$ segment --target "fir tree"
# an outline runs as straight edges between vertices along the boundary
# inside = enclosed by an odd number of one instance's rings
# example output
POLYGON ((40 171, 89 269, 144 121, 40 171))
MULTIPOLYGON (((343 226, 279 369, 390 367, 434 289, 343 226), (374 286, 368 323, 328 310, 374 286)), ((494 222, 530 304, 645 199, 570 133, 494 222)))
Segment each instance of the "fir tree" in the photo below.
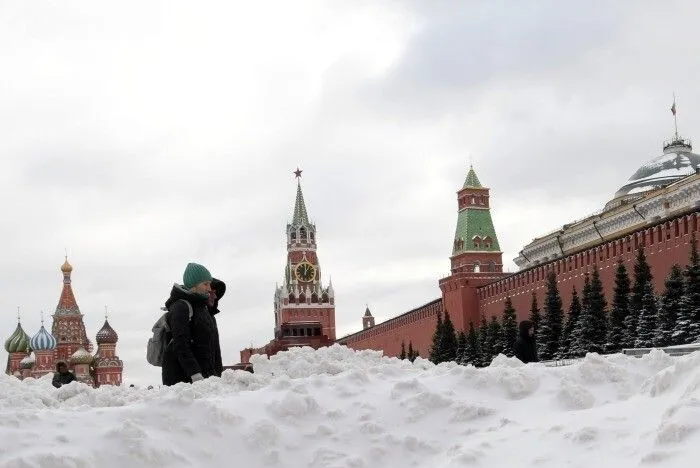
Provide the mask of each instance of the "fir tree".
POLYGON ((542 316, 538 339, 542 346, 542 353, 538 356, 543 360, 547 360, 556 358, 559 352, 563 323, 563 313, 562 304, 557 285, 557 281, 555 273, 550 270, 547 279, 547 285, 544 309, 542 316))
POLYGON ((490 365, 491 360, 492 358, 490 345, 488 341, 488 323, 486 319, 485 315, 482 314, 478 333, 479 345, 479 356, 480 366, 484 367, 490 365))
POLYGON ((689 262, 684 271, 684 291, 680 309, 680 315, 674 331, 674 341, 678 344, 684 344, 691 343, 700 337, 700 255, 698 254, 697 241, 694 231, 691 236, 691 245, 689 262))
POLYGON ((467 336, 466 346, 463 361, 464 364, 471 364, 476 367, 480 366, 482 361, 479 344, 479 338, 477 330, 472 321, 469 324, 469 330, 467 336))
POLYGON ((407 355, 404 341, 402 341, 401 346, 401 350, 399 355, 399 359, 404 360, 407 358, 407 355))
POLYGON ((408 351, 407 353, 407 357, 412 363, 415 359, 414 352, 412 344, 412 341, 409 341, 408 351))
POLYGON ((606 312, 607 305, 599 272, 597 265, 594 265, 593 272, 591 276, 589 303, 589 315, 591 322, 590 326, 591 332, 589 352, 603 353, 605 348, 606 338, 607 310, 606 312))
POLYGON ((647 261, 643 247, 638 247, 634 270, 634 279, 631 291, 629 303, 629 311, 625 321, 625 331, 624 346, 632 348, 637 341, 638 321, 642 308, 642 303, 647 283, 651 283, 653 278, 651 272, 650 267, 647 261))
POLYGON ((591 285, 590 276, 587 271, 584 276, 584 286, 582 292, 581 308, 579 316, 573 326, 570 353, 571 357, 584 357, 591 347, 591 337, 593 334, 591 326, 591 285))
POLYGON ((432 346, 430 351, 429 360, 435 364, 439 364, 440 352, 442 348, 441 342, 442 338, 443 326, 442 315, 439 310, 437 313, 436 327, 433 336, 432 342, 432 346))
POLYGON ((466 365, 465 356, 466 352, 467 338, 466 334, 463 330, 458 333, 457 346, 457 353, 456 362, 462 365, 466 365))
POLYGON ((456 332, 452 321, 448 312, 446 310, 445 314, 445 318, 442 323, 442 331, 440 341, 439 362, 456 361, 458 344, 456 332))
POLYGON ((576 339, 576 335, 574 334, 574 330, 581 314, 581 302, 575 287, 572 287, 572 297, 568 315, 563 331, 561 347, 561 355, 566 358, 575 357, 573 353, 573 345, 576 339))
POLYGON ((669 275, 665 280, 665 290, 659 303, 658 318, 656 326, 657 327, 654 341, 654 345, 661 347, 679 344, 674 342, 674 334, 675 328, 681 315, 681 302, 683 298, 683 273, 679 264, 674 264, 669 275))
POLYGON ((496 316, 492 316, 490 321, 488 325, 488 341, 490 345, 490 349, 491 359, 492 359, 502 353, 504 348, 503 342, 502 331, 502 327, 500 322, 496 316))
POLYGON ((510 357, 514 356, 514 347, 518 334, 517 314, 512 304, 512 299, 508 296, 505 301, 505 306, 503 314, 502 327, 503 351, 505 355, 510 357))
POLYGON ((608 335, 606 348, 608 352, 619 352, 625 344, 625 320, 629 312, 630 280, 625 265, 620 258, 616 271, 613 301, 608 326, 608 335))
POLYGON ((657 312, 656 297, 651 282, 647 282, 644 290, 644 294, 642 298, 642 307, 638 318, 637 329, 637 338, 635 342, 635 347, 640 348, 653 346, 656 332, 656 324, 657 312))

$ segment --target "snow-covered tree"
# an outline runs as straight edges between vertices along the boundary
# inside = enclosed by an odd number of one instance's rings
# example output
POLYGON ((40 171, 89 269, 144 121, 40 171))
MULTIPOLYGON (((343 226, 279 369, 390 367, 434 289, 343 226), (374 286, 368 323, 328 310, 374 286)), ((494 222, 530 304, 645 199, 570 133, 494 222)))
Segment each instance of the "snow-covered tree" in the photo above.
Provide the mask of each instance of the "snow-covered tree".
POLYGON ((479 344, 479 338, 477 330, 472 321, 470 322, 467 337, 466 347, 463 360, 463 364, 471 364, 476 367, 480 366, 482 361, 479 344))
POLYGON ((432 344, 429 356, 429 360, 435 364, 437 364, 442 361, 440 361, 440 353, 442 349, 442 344, 441 344, 443 333, 443 326, 442 315, 439 310, 437 313, 436 325, 435 330, 433 335, 432 344))
POLYGON ((480 361, 480 365, 484 367, 489 366, 492 359, 491 352, 491 346, 488 340, 489 335, 488 332, 488 323, 486 318, 483 313, 480 320, 480 324, 478 332, 480 361))
POLYGON ((489 361, 490 361, 499 354, 503 352, 503 348, 502 329, 500 322, 496 316, 492 316, 490 321, 489 321, 487 334, 488 334, 487 340, 490 357, 489 361))
POLYGON ((606 339, 607 312, 606 310, 607 306, 602 283, 597 265, 594 265, 590 283, 589 310, 591 336, 590 339, 591 345, 588 351, 590 352, 603 353, 605 348, 606 339))
POLYGON ((622 260, 620 259, 617 266, 615 278, 613 301, 608 324, 608 333, 606 350, 609 352, 619 352, 622 348, 624 344, 625 332, 625 320, 628 314, 629 310, 630 280, 625 266, 622 260))
POLYGON ((448 312, 445 312, 445 317, 442 323, 442 334, 440 344, 439 362, 456 361, 458 345, 456 331, 453 323, 448 312))
POLYGON ((456 362, 460 364, 466 364, 464 361, 466 349, 466 345, 467 339, 466 335, 464 331, 460 331, 458 334, 457 343, 457 349, 456 362))
POLYGON ((575 337, 574 330, 581 314, 581 302, 575 287, 572 287, 572 297, 568 315, 567 316, 562 335, 562 340, 560 352, 561 356, 566 358, 575 357, 572 353, 572 345, 575 341, 575 337))
POLYGON ((643 245, 637 249, 637 254, 634 269, 634 278, 629 303, 629 312, 625 320, 625 327, 624 346, 629 347, 635 347, 637 342, 638 322, 642 309, 642 305, 647 283, 651 284, 653 278, 649 264, 647 263, 643 245))
POLYGON ((412 341, 409 341, 409 342, 407 357, 412 363, 419 355, 419 354, 418 350, 414 350, 413 348, 412 341))
POLYGON ((530 313, 528 319, 531 323, 532 321, 535 331, 536 336, 539 329, 541 319, 541 315, 540 310, 538 305, 537 296, 533 290, 532 295, 530 313))
POLYGON ((547 279, 547 283, 545 300, 538 338, 542 350, 539 354, 540 359, 544 360, 553 359, 557 357, 559 351, 562 331, 563 327, 563 313, 562 304, 557 285, 557 281, 555 273, 550 270, 547 279))
POLYGON ((654 341, 654 345, 660 347, 668 346, 681 343, 674 342, 674 332, 679 320, 682 320, 681 313, 681 302, 683 298, 683 273, 681 268, 678 264, 674 264, 671 269, 670 273, 665 280, 665 290, 659 302, 657 328, 654 341))
POLYGON ((401 350, 399 355, 399 359, 404 360, 407 358, 405 343, 403 340, 401 343, 401 350))
POLYGON ((657 300, 651 282, 647 282, 642 299, 642 307, 638 318, 637 329, 637 338, 635 342, 635 347, 650 347, 654 345, 654 340, 656 332, 657 308, 657 300))
POLYGON ((514 346, 517 339, 518 333, 517 313, 512 304, 512 299, 508 296, 505 301, 505 305, 503 314, 502 325, 503 351, 506 356, 512 357, 514 354, 514 346))
POLYGON ((571 357, 583 357, 589 352, 592 346, 592 340, 593 330, 591 324, 592 321, 590 300, 591 298, 591 282, 589 273, 587 271, 584 276, 584 286, 582 292, 581 310, 578 318, 573 326, 570 353, 571 357))
POLYGON ((700 255, 698 254, 697 241, 694 231, 691 237, 691 245, 689 262, 684 271, 684 291, 681 303, 679 318, 674 335, 674 341, 679 344, 685 344, 693 342, 700 337, 700 255))

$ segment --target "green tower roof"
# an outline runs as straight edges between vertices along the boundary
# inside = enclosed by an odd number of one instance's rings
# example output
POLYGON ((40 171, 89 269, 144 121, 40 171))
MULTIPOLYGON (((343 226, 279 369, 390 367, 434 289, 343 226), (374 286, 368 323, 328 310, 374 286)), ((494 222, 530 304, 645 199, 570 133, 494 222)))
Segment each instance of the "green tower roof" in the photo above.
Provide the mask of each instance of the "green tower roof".
POLYGON ((292 225, 310 225, 301 187, 300 182, 298 182, 297 192, 296 197, 293 216, 292 225))
POLYGON ((462 188, 483 188, 473 168, 470 165, 470 169, 467 175, 466 179, 462 188))
POLYGON ((29 342, 30 340, 29 336, 23 330, 20 323, 18 323, 16 328, 12 335, 6 340, 5 344, 5 348, 8 353, 21 352, 27 352, 30 348, 29 342))
MULTIPOLYGON (((453 249, 453 256, 465 252, 473 252, 477 251, 490 252, 500 252, 500 247, 491 216, 490 209, 479 207, 467 207, 459 211, 453 249)), ((483 188, 473 168, 474 167, 470 167, 463 189, 466 188, 483 188)))

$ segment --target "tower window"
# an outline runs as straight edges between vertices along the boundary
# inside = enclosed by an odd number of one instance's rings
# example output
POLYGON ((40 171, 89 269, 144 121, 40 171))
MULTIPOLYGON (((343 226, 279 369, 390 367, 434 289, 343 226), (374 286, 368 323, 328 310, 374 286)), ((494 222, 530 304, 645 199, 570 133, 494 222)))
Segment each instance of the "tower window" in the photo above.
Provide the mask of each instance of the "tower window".
POLYGON ((474 265, 473 270, 475 273, 479 273, 481 268, 481 266, 479 262, 475 262, 474 265))
POLYGON ((300 241, 302 242, 306 242, 307 238, 306 229, 302 227, 299 231, 300 235, 300 241))
POLYGON ((293 244, 296 240, 296 236, 297 238, 296 232, 292 232, 290 235, 290 237, 293 244))
POLYGON ((481 246, 481 238, 478 236, 474 236, 473 239, 473 246, 477 248, 480 248, 481 246))

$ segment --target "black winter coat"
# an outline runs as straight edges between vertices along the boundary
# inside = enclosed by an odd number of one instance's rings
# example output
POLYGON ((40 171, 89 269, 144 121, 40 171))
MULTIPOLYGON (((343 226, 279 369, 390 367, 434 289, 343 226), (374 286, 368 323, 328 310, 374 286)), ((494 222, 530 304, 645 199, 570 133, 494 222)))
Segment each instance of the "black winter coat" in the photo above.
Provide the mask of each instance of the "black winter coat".
POLYGON ((524 363, 535 362, 539 361, 537 354, 536 343, 534 337, 531 337, 528 332, 533 326, 532 322, 525 320, 519 324, 519 335, 514 346, 514 356, 524 363))
POLYGON ((55 372, 52 381, 52 385, 57 388, 70 383, 77 380, 75 376, 72 372, 69 371, 65 372, 55 372))
POLYGON ((226 286, 224 282, 213 277, 211 284, 212 289, 216 292, 216 299, 213 305, 210 305, 208 308, 214 322, 215 328, 215 371, 214 375, 221 376, 223 369, 218 326, 215 316, 219 313, 218 304, 220 299, 222 298, 226 291, 226 286))
POLYGON ((180 382, 191 383, 191 376, 201 373, 204 378, 219 374, 217 360, 221 362, 217 327, 216 323, 207 306, 207 299, 184 289, 184 287, 176 284, 172 288, 170 298, 166 301, 165 305, 168 310, 168 322, 173 338, 164 351, 162 369, 162 380, 164 385, 173 385, 180 382), (191 304, 193 311, 192 320, 189 319, 189 309, 183 299, 191 304))

